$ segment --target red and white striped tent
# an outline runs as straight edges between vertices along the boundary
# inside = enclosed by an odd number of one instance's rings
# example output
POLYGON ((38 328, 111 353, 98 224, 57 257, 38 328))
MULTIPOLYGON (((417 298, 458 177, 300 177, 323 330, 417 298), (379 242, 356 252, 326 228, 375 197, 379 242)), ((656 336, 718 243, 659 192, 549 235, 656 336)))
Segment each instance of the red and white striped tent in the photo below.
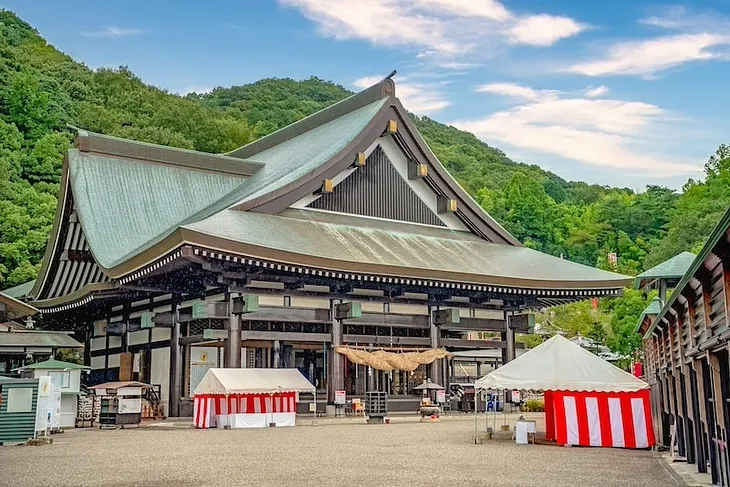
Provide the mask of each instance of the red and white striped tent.
POLYGON ((478 380, 475 385, 477 389, 531 390, 545 392, 546 437, 560 444, 571 445, 635 448, 648 448, 655 444, 649 399, 649 384, 613 365, 561 336, 557 335, 478 380))
POLYGON ((271 369, 249 368, 234 369, 213 368, 208 370, 194 391, 194 424, 196 428, 226 427, 237 428, 247 428, 266 427, 272 424, 279 426, 295 426, 296 404, 300 392, 315 392, 315 387, 296 369, 271 369))

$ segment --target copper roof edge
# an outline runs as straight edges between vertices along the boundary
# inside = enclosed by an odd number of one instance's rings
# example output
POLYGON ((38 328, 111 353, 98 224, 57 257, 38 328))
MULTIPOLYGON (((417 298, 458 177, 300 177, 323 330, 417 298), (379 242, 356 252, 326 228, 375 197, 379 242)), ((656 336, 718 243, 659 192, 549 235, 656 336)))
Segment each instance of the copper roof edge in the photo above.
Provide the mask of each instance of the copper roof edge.
POLYGON ((380 99, 390 97, 395 97, 395 84, 391 77, 396 73, 393 71, 390 75, 372 86, 343 100, 324 108, 317 112, 278 130, 268 135, 232 151, 225 155, 238 158, 248 158, 260 152, 280 144, 285 141, 298 136, 326 123, 341 117, 380 99))
POLYGON ((262 163, 228 156, 224 154, 216 154, 143 142, 96 133, 75 127, 70 127, 77 132, 75 144, 79 151, 114 156, 144 162, 152 162, 190 169, 197 169, 241 176, 250 176, 256 173, 263 165, 262 163))

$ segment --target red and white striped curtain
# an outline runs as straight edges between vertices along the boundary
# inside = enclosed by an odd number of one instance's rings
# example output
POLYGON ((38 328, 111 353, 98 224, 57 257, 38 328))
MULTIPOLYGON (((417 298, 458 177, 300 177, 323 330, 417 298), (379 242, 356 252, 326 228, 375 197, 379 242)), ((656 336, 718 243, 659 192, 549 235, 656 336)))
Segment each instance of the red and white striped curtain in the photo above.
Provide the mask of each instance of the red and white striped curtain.
POLYGON ((553 439, 559 444, 590 446, 633 448, 649 448, 655 443, 649 398, 649 389, 635 392, 591 392, 547 391, 545 395, 547 431, 548 439, 553 439))
POLYGON ((291 391, 286 393, 266 394, 239 394, 226 396, 217 394, 203 395, 195 395, 194 400, 194 424, 196 428, 210 428, 215 424, 216 416, 231 414, 296 413, 296 393, 291 391))

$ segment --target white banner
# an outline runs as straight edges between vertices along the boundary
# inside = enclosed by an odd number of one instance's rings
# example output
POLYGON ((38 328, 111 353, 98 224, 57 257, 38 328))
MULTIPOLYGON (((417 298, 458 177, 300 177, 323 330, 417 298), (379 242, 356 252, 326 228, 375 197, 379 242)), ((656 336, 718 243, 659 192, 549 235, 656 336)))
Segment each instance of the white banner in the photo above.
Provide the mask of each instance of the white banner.
POLYGON ((51 427, 51 410, 52 394, 53 390, 51 376, 40 376, 38 379, 38 396, 36 413, 35 432, 45 432, 51 427))

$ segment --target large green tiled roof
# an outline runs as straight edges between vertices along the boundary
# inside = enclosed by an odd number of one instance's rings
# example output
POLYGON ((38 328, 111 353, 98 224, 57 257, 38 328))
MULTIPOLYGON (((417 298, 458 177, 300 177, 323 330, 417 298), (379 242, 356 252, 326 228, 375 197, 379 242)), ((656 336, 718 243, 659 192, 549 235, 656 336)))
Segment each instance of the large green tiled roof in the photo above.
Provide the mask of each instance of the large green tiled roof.
POLYGON ((90 247, 99 265, 108 269, 120 264, 155 244, 173 232, 178 226, 208 217, 234 204, 251 199, 291 183, 314 170, 347 145, 372 119, 387 99, 381 99, 274 147, 257 154, 251 159, 265 164, 250 178, 167 165, 153 164, 74 150, 69 151, 69 167, 71 183, 79 215, 90 247))
POLYGON ((322 165, 348 145, 368 124, 389 99, 382 98, 335 120, 331 121, 266 150, 254 154, 248 157, 250 160, 265 163, 264 167, 253 176, 240 195, 241 202, 251 200, 291 183, 322 165))
POLYGON ((183 227, 199 234, 250 246, 263 246, 280 254, 283 261, 304 265, 317 263, 319 259, 331 261, 354 270, 376 269, 386 274, 408 276, 408 273, 445 273, 455 280, 485 281, 497 285, 516 285, 551 288, 563 286, 584 288, 597 287, 621 287, 631 282, 629 277, 560 259, 525 247, 491 243, 469 232, 306 210, 293 210, 289 209, 278 216, 233 210, 223 211, 205 220, 187 225, 183 227))
POLYGON ((640 288, 642 282, 647 280, 681 278, 691 266, 697 255, 690 252, 683 252, 651 268, 636 276, 635 281, 635 287, 640 288))
POLYGON ((176 229, 180 222, 246 183, 244 177, 169 165, 155 164, 85 152, 75 149, 68 151, 69 175, 77 210, 87 240, 97 262, 104 268, 112 268, 160 240, 176 229))
MULTIPOLYGON (((34 298, 48 309, 116 284, 107 280, 130 275, 184 244, 284 263, 377 275, 446 280, 556 290, 549 295, 560 299, 562 289, 616 289, 627 285, 631 278, 563 260, 523 247, 469 199, 459 201, 459 215, 475 233, 347 215, 285 208, 346 167, 348 157, 378 141, 388 120, 398 120, 398 137, 407 152, 419 147, 430 154, 395 95, 393 80, 387 79, 366 90, 228 154, 212 155, 168 148, 79 131, 78 149, 68 151, 64 179, 72 199, 83 234, 75 230, 74 238, 89 246, 68 247, 73 220, 65 200, 60 202, 54 227, 54 238, 48 248, 34 298), (76 279, 81 273, 56 264, 65 252, 89 248, 105 279, 76 279)), ((428 181, 441 196, 464 193, 435 158, 425 157, 432 170, 428 181)), ((71 264, 79 266, 88 263, 75 258, 71 264)))

